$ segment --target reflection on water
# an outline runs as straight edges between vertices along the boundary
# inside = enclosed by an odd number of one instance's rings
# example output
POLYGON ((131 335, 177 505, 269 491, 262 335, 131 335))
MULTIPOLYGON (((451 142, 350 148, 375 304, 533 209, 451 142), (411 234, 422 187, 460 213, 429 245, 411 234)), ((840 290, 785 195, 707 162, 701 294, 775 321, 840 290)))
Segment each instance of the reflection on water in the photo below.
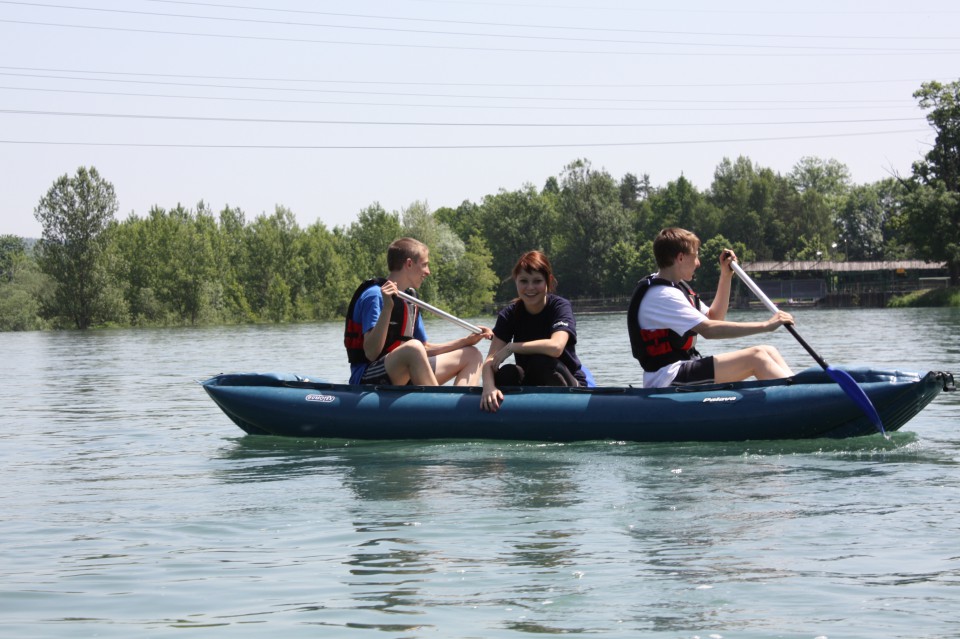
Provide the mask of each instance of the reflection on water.
MULTIPOLYGON (((710 627, 718 609, 702 604, 712 591, 730 584, 763 588, 817 578, 823 570, 795 557, 793 547, 820 536, 805 532, 808 526, 846 529, 845 518, 896 516, 900 501, 883 497, 901 462, 954 465, 950 460, 915 449, 916 435, 905 433, 890 442, 877 437, 849 441, 767 442, 745 451, 722 445, 581 444, 324 442, 242 437, 223 450, 223 458, 236 463, 222 475, 226 482, 298 481, 315 476, 335 477, 342 490, 323 499, 324 507, 346 515, 354 532, 340 559, 346 571, 339 583, 350 596, 342 609, 416 617, 464 605, 516 613, 498 624, 503 630, 530 632, 602 632, 609 624, 589 609, 613 598, 628 608, 644 596, 643 614, 623 614, 637 631, 676 633, 692 627, 710 627), (849 502, 851 491, 877 495, 875 499, 849 502), (673 593, 669 599, 657 599, 648 585, 656 584, 654 589, 673 593), (559 601, 567 614, 553 615, 559 601)), ((420 619, 409 622, 347 624, 396 632, 438 627, 420 619)), ((727 615, 741 616, 744 628, 763 622, 747 605, 727 608, 727 615)), ((873 554, 831 552, 835 561, 850 566, 872 559, 873 554)), ((928 576, 914 573, 909 578, 927 583, 928 576)))

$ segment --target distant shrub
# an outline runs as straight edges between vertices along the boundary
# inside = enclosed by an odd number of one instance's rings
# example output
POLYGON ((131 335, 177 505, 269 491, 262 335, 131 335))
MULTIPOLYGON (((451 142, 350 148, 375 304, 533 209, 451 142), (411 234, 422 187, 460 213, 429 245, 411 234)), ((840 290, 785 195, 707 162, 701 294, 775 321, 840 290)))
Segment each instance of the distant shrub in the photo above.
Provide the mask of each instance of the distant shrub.
POLYGON ((948 287, 935 289, 919 291, 896 297, 889 301, 888 307, 895 308, 922 307, 960 307, 960 287, 948 287))

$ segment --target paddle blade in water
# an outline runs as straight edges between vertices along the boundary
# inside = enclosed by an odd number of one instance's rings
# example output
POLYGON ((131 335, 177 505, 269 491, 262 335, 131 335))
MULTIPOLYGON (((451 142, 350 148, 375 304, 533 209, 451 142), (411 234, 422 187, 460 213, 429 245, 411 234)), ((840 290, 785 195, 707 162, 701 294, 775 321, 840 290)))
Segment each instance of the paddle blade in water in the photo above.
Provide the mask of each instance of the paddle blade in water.
POLYGON ((844 371, 836 369, 831 366, 826 366, 825 370, 831 379, 833 379, 862 410, 882 435, 887 436, 881 422, 879 415, 868 396, 852 377, 844 371))

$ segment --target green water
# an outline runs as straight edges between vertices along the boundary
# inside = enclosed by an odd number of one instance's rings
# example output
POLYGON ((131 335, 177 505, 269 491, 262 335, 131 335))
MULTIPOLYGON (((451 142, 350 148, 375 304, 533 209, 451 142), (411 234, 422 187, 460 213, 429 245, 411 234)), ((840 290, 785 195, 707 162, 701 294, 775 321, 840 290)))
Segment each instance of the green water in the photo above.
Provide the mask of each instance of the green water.
MULTIPOLYGON (((422 637, 503 638, 551 634, 589 637, 903 637, 944 637, 960 635, 960 466, 960 394, 943 394, 888 442, 877 436, 841 441, 650 445, 598 442, 570 445, 491 442, 328 442, 243 436, 193 381, 219 372, 281 370, 346 379, 338 323, 320 325, 63 333, 0 334, 4 388, 0 396, 0 541, 0 637, 422 637)), ((957 310, 956 309, 799 312, 799 332, 832 364, 892 366, 913 370, 960 370, 957 310)), ((636 383, 641 374, 628 357, 623 315, 581 317, 581 355, 601 383, 636 383)), ((798 370, 810 359, 787 333, 766 335, 798 370)), ((427 326, 433 340, 456 335, 458 330, 435 321, 427 326)), ((708 353, 751 342, 704 343, 708 353)))

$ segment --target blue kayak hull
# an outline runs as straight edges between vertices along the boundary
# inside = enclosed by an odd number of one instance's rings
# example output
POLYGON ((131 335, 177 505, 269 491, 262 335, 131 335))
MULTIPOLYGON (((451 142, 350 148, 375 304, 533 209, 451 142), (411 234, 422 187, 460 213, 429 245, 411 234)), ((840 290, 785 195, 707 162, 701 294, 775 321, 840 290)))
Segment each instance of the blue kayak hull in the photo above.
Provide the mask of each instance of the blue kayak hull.
MULTIPOLYGON (((875 434, 876 428, 844 391, 820 369, 809 369, 789 379, 684 388, 643 389, 608 387, 582 389, 534 387, 504 389, 505 400, 497 414, 479 410, 480 389, 455 387, 361 386, 321 382, 293 374, 221 374, 200 383, 228 417, 248 434, 307 438, 370 439, 438 439, 564 441, 599 440, 653 442, 770 440, 783 439, 842 438, 875 434)), ((877 409, 887 432, 899 429, 945 389, 954 387, 950 373, 919 373, 890 370, 848 369, 877 409)))

